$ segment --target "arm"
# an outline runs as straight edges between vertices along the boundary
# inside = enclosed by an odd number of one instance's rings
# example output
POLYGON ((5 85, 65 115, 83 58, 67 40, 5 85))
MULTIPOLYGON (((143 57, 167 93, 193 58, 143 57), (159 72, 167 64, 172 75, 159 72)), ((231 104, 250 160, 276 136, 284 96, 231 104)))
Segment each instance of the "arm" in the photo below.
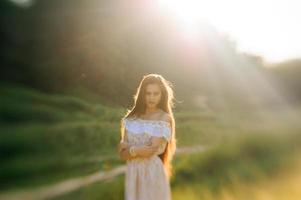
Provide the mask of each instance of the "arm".
MULTIPOLYGON (((151 138, 151 142, 150 146, 146 146, 138 147, 136 148, 137 156, 142 157, 149 157, 155 155, 158 151, 162 144, 167 143, 168 143, 166 136, 152 136, 151 138)), ((169 128, 171 128, 172 117, 171 119, 170 115, 165 115, 165 117, 164 121, 166 118, 169 123, 169 128)))
POLYGON ((130 159, 131 156, 130 155, 128 149, 129 144, 128 143, 127 133, 125 129, 124 135, 124 139, 120 141, 119 145, 118 146, 118 152, 121 159, 125 161, 129 159, 130 159))
POLYGON ((156 137, 152 136, 151 139, 151 144, 147 146, 140 146, 135 148, 137 155, 137 157, 141 157, 145 158, 150 157, 156 154, 156 153, 159 149, 162 143, 164 143, 167 141, 164 138, 160 137, 156 137))
MULTIPOLYGON (((148 146, 144 146, 138 147, 136 148, 137 156, 142 157, 150 157, 156 154, 163 143, 168 143, 168 142, 163 135, 162 137, 156 136, 152 136, 151 139, 151 144, 148 146)), ((169 116, 171 115, 166 115, 165 118, 169 122, 169 126, 171 124, 172 120, 173 119, 169 116)))
MULTIPOLYGON (((121 159, 125 161, 133 158, 135 158, 130 155, 129 150, 131 146, 135 146, 136 148, 145 146, 145 147, 149 145, 137 145, 129 144, 128 142, 128 138, 126 130, 125 129, 124 136, 124 140, 121 140, 118 146, 118 152, 121 159)), ((144 151, 151 151, 151 149, 147 149, 144 151)), ((136 158, 138 156, 137 154, 136 158)))
MULTIPOLYGON (((165 138, 163 137, 158 137, 152 136, 151 139, 151 143, 146 145, 135 145, 135 152, 137 153, 136 157, 141 157, 143 158, 153 156, 159 149, 162 143, 166 143, 167 142, 165 138)), ((125 129, 125 134, 124 141, 121 141, 119 145, 119 154, 122 160, 128 160, 134 158, 129 154, 129 150, 132 145, 127 143, 127 133, 125 129)), ((171 121, 169 117, 168 119, 169 123, 171 121)))
POLYGON ((134 157, 145 158, 147 158, 153 156, 159 149, 162 143, 166 142, 166 140, 164 138, 160 137, 152 137, 151 139, 151 143, 148 145, 132 145, 125 142, 120 144, 120 156, 122 160, 128 160, 134 158, 129 154, 129 150, 131 146, 135 146, 135 152, 138 154, 134 157))
POLYGON ((150 145, 136 145, 130 144, 126 142, 121 142, 119 145, 119 154, 121 159, 125 161, 133 158, 142 157, 147 157, 153 154, 156 150, 156 148, 155 148, 150 145), (135 146, 135 150, 137 154, 135 157, 131 156, 129 152, 130 147, 133 147, 131 146, 135 146))

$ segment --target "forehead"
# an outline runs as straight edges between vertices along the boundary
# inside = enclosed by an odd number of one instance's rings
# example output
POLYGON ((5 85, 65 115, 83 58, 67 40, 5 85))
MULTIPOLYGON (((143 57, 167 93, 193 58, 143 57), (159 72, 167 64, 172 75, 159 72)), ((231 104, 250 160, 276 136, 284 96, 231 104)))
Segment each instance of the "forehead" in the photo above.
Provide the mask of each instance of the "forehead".
POLYGON ((158 92, 156 91, 160 92, 160 88, 158 84, 148 84, 146 87, 146 92, 158 92))

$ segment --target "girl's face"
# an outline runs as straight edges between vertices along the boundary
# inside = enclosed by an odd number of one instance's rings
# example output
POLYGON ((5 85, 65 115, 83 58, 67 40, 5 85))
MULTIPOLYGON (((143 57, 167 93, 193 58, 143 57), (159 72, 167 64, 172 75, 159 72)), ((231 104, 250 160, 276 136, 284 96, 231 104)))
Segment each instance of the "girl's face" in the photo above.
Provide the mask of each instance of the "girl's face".
POLYGON ((160 88, 158 84, 148 84, 146 87, 146 92, 145 96, 146 106, 149 108, 157 108, 155 107, 159 104, 161 97, 161 92, 160 88))

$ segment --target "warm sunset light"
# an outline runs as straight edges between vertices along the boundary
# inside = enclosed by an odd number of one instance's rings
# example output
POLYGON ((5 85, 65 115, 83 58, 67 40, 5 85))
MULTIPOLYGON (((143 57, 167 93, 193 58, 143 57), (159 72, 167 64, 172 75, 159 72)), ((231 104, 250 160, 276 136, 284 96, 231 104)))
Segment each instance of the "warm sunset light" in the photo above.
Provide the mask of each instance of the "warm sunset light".
POLYGON ((181 27, 187 30, 187 34, 192 34, 196 35, 197 26, 204 22, 209 23, 217 27, 219 30, 228 34, 237 42, 239 50, 250 52, 264 56, 267 61, 274 62, 301 56, 301 40, 299 36, 301 35, 301 29, 299 25, 300 13, 297 9, 301 6, 299 1, 292 0, 286 1, 281 0, 275 1, 265 0, 261 1, 259 0, 247 1, 231 0, 227 1, 207 0, 157 0, 163 12, 167 12, 178 20, 181 27))
POLYGON ((72 0, 2 0, 0 4, 1 21, 0 82, 0 200, 97 200, 101 199, 140 200, 268 200, 301 200, 301 78, 301 36, 300 15, 301 0, 134 0, 130 1, 72 0))

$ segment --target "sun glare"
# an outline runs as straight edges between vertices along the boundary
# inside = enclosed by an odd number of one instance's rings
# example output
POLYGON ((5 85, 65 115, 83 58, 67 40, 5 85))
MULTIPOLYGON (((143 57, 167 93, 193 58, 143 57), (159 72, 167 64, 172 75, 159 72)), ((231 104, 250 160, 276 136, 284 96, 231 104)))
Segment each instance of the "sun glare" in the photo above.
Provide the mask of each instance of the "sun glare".
POLYGON ((300 16, 298 9, 301 5, 297 0, 281 0, 277 1, 267 0, 230 0, 226 1, 210 0, 157 0, 158 4, 162 11, 177 20, 179 29, 184 32, 189 36, 197 37, 200 25, 206 23, 215 26, 218 30, 227 34, 237 41, 237 45, 240 50, 262 55, 269 61, 278 61, 292 57, 301 57, 301 41, 300 37, 301 31, 298 20, 300 16))
POLYGON ((200 18, 200 14, 203 2, 200 0, 185 0, 187 1, 179 0, 159 0, 160 5, 176 16, 180 20, 182 20, 189 23, 194 22, 200 18))
POLYGON ((199 25, 203 23, 208 21, 208 19, 206 19, 206 9, 201 9, 204 8, 204 1, 200 0, 185 0, 187 1, 179 0, 158 0, 158 3, 163 12, 167 13, 171 16, 172 16, 177 20, 179 25, 179 29, 180 29, 186 33, 186 37, 190 39, 196 39, 200 30, 200 26, 199 25))

